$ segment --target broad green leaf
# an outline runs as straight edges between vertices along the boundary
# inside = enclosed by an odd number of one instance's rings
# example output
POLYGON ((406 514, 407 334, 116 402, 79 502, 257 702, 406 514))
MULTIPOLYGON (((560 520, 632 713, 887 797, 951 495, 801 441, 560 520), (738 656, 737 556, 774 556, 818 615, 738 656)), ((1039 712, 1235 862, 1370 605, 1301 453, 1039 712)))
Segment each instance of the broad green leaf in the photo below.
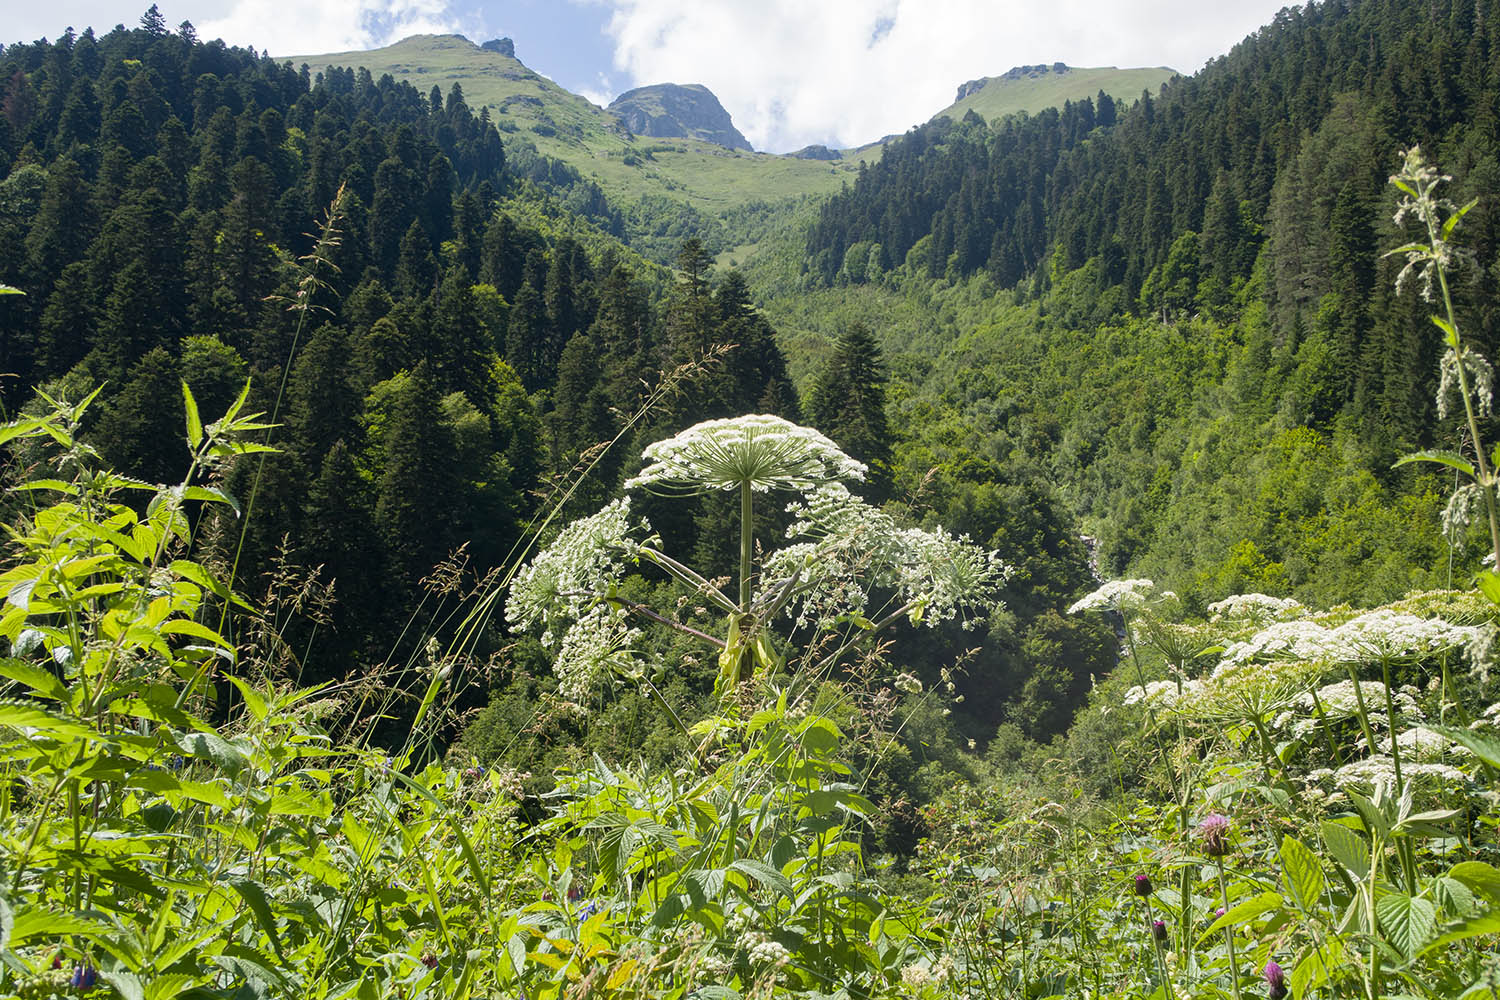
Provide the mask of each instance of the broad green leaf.
POLYGON ((1391 468, 1418 462, 1429 462, 1446 466, 1454 469, 1473 479, 1476 475, 1473 464, 1459 453, 1447 450, 1431 449, 1407 454, 1396 461, 1391 468))
POLYGON ((1285 902, 1280 894, 1273 892, 1265 892, 1235 905, 1222 916, 1218 917, 1200 936, 1198 941, 1200 945, 1209 938, 1223 929, 1250 921, 1266 913, 1282 908, 1285 902))
POLYGON ((782 872, 761 861, 753 859, 741 859, 731 864, 731 869, 745 874, 791 898, 794 894, 792 883, 782 872))
POLYGON ((1493 910, 1470 918, 1427 944, 1422 950, 1422 954, 1427 954, 1456 942, 1487 935, 1500 935, 1500 910, 1493 910))
POLYGON ((1324 821, 1320 827, 1323 840, 1331 855, 1358 880, 1362 880, 1368 876, 1369 872, 1370 849, 1368 841, 1359 833, 1340 823, 1332 821, 1324 821))
POLYGON ((1431 935, 1436 925, 1436 910, 1432 903, 1425 899, 1392 892, 1379 897, 1376 902, 1376 912, 1379 923, 1388 941, 1409 959, 1415 956, 1423 944, 1431 935))
POLYGON ((1284 885, 1293 899, 1304 912, 1311 912, 1317 906, 1325 886, 1324 876, 1317 856, 1298 840, 1286 835, 1282 842, 1280 852, 1284 885))
POLYGON ((204 433, 198 407, 195 399, 187 382, 183 379, 181 386, 185 407, 187 436, 191 449, 196 451, 203 441, 204 433))
POLYGON ((1427 728, 1465 747, 1474 753, 1476 757, 1493 767, 1500 768, 1500 741, 1484 737, 1467 729, 1446 726, 1432 725, 1427 728))
POLYGON ((285 961, 275 918, 271 910, 264 888, 260 883, 250 879, 235 879, 230 882, 231 887, 239 894, 251 911, 257 922, 269 940, 273 949, 280 958, 285 961))
POLYGON ((1486 862, 1468 861, 1454 865, 1448 873, 1448 877, 1462 883, 1477 894, 1489 900, 1492 905, 1500 906, 1500 870, 1486 862))
POLYGON ((1307 997, 1320 988, 1328 981, 1331 972, 1340 969, 1346 958, 1341 940, 1336 937, 1328 937, 1320 946, 1309 951, 1297 962, 1290 975, 1291 996, 1297 998, 1307 997))
POLYGON ((0 663, 0 677, 5 677, 24 685, 29 688, 37 696, 65 703, 69 697, 67 687, 50 671, 19 659, 2 659, 0 663))

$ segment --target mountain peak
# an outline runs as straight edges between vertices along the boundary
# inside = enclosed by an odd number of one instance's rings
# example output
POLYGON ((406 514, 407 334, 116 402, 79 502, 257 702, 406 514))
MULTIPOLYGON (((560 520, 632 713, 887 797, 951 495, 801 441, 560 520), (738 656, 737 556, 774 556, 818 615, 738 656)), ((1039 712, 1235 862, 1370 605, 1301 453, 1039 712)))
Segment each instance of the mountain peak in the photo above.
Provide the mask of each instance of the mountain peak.
POLYGON ((633 133, 653 137, 694 138, 736 150, 753 151, 753 147, 735 127, 729 114, 710 90, 701 84, 684 85, 665 83, 635 88, 618 96, 608 107, 633 133))

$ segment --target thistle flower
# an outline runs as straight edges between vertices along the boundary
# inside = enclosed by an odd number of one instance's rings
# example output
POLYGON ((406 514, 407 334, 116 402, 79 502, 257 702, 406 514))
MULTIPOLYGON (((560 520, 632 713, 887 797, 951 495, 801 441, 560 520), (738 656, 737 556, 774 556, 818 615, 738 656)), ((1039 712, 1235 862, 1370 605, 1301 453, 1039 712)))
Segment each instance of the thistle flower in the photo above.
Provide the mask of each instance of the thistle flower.
POLYGON ((1148 875, 1144 874, 1138 874, 1134 876, 1134 894, 1141 897, 1149 897, 1154 891, 1152 883, 1148 875))
POLYGON ((647 447, 642 456, 651 463, 625 484, 626 489, 664 487, 667 491, 687 495, 714 490, 731 490, 747 484, 755 491, 786 490, 805 492, 839 480, 863 480, 867 467, 844 453, 829 439, 817 431, 770 415, 748 415, 734 418, 705 421, 647 447))
POLYGON ((1203 850, 1208 856, 1218 858, 1229 853, 1228 834, 1230 822, 1226 816, 1216 813, 1208 815, 1199 825, 1199 832, 1202 839, 1203 850))
POLYGON ((1157 943, 1164 944, 1168 942, 1168 931, 1165 924, 1161 919, 1153 920, 1151 929, 1153 938, 1157 943))
POLYGON ((1268 984, 1268 992, 1269 1000, 1284 1000, 1288 993, 1285 973, 1281 966, 1273 960, 1269 960, 1264 968, 1263 975, 1268 984))

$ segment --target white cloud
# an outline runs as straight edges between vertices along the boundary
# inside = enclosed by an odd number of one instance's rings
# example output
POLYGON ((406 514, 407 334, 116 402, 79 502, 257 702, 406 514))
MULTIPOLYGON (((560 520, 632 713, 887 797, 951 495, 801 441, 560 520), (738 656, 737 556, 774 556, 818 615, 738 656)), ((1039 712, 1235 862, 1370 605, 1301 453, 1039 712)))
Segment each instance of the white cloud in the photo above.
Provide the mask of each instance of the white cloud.
POLYGON ((342 52, 380 47, 413 34, 448 33, 460 30, 459 19, 452 13, 446 0, 300 0, 292 3, 281 0, 234 0, 224 15, 195 24, 201 38, 222 37, 228 44, 250 46, 279 55, 342 52))
POLYGON ((1113 2, 1106 0, 876 0, 597 0, 613 9, 608 31, 615 42, 615 65, 637 85, 662 82, 706 84, 720 99, 755 147, 783 152, 815 141, 852 146, 916 125, 952 101, 957 86, 970 78, 1000 74, 1014 65, 1061 61, 1077 66, 1169 66, 1191 73, 1270 19, 1281 3, 1264 0, 1221 5, 1192 0, 1113 2))

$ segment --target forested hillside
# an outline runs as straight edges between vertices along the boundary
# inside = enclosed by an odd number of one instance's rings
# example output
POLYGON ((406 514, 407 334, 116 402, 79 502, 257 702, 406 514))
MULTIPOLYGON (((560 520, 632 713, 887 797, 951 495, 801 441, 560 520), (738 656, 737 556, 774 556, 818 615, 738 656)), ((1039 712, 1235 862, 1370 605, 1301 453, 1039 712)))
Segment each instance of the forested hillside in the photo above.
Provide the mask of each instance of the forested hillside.
MULTIPOLYGON (((1223 58, 1128 105, 1103 95, 1032 115, 919 125, 826 202, 819 183, 775 204, 732 197, 718 216, 608 190, 467 106, 461 85, 426 92, 353 66, 306 71, 166 25, 154 6, 139 25, 0 49, 0 872, 0 995, 25 997, 937 1000, 949 997, 1480 1000, 1500 985, 1500 571, 1500 485, 1491 357, 1500 342, 1500 61, 1489 0, 1334 0, 1287 10, 1223 58)), ((710 189, 763 159, 734 153, 710 189)))
MULTIPOLYGON (((1485 353, 1500 339, 1496 309, 1500 223, 1499 51, 1492 45, 1487 7, 1467 2, 1413 4, 1377 1, 1292 7, 1191 78, 1178 79, 1126 109, 1106 97, 988 126, 974 118, 925 124, 892 143, 854 186, 819 209, 805 246, 806 300, 787 295, 770 308, 784 327, 833 329, 824 316, 883 316, 888 342, 910 353, 912 437, 932 438, 933 417, 976 450, 998 451, 1061 487, 1068 505, 1099 538, 1105 566, 1149 571, 1207 601, 1248 586, 1321 600, 1384 599, 1411 585, 1461 578, 1472 564, 1435 543, 1426 528, 1446 499, 1441 483, 1390 464, 1410 449, 1458 443, 1456 414, 1437 419, 1439 342, 1425 320, 1430 306, 1394 280, 1406 261, 1384 253, 1409 241, 1391 219, 1388 177, 1415 143, 1455 177, 1448 195, 1456 204, 1479 199, 1457 232, 1465 253, 1453 287, 1463 326, 1485 353)), ((784 282, 802 248, 774 264, 784 282)), ((923 476, 930 455, 916 460, 908 479, 923 476)))
MULTIPOLYGON (((250 591, 315 574, 300 600, 331 587, 332 604, 290 625, 293 668, 303 682, 343 676, 413 651, 398 640, 446 612, 420 607, 421 581, 454 552, 477 577, 500 565, 544 503, 553 476, 569 472, 581 452, 611 438, 671 369, 704 359, 721 342, 741 346, 692 392, 654 409, 652 427, 762 407, 795 413, 797 404, 769 327, 755 315, 739 278, 711 281, 708 260, 694 257, 678 290, 668 276, 510 171, 497 129, 466 107, 460 87, 432 95, 349 68, 309 76, 245 50, 195 40, 190 24, 170 33, 152 9, 139 28, 7 48, 0 59, 6 86, 0 130, 0 280, 24 291, 0 315, 6 410, 32 405, 33 386, 76 400, 100 385, 105 391, 89 415, 89 439, 116 468, 154 482, 177 481, 189 464, 178 435, 184 379, 206 414, 222 412, 248 377, 254 406, 277 419, 276 456, 231 470, 228 488, 248 506, 244 520, 206 530, 204 543, 250 591)), ((607 493, 617 478, 624 445, 596 475, 607 493)))

